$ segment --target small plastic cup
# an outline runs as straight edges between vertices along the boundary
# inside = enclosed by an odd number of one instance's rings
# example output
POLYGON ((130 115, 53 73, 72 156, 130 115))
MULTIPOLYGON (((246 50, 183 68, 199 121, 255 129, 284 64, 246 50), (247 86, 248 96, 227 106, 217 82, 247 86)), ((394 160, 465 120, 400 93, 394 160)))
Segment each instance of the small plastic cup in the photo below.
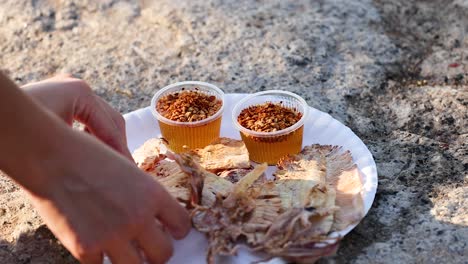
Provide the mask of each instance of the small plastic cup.
POLYGON ((170 149, 177 153, 183 152, 188 149, 203 148, 219 137, 220 134, 221 120, 225 104, 223 91, 214 85, 208 83, 195 81, 186 81, 172 84, 161 89, 153 97, 151 103, 151 111, 153 115, 158 121, 163 138, 167 141, 170 149), (185 122, 170 120, 157 111, 156 107, 159 99, 170 94, 181 93, 185 91, 197 91, 212 96, 221 101, 221 107, 215 114, 202 120, 190 122, 185 122))
POLYGON ((237 103, 233 110, 232 117, 235 126, 239 131, 242 139, 246 145, 249 152, 250 159, 255 162, 260 163, 266 162, 270 165, 274 165, 283 157, 290 154, 295 154, 300 153, 302 146, 304 121, 307 119, 308 107, 306 101, 299 96, 291 92, 276 90, 270 90, 256 93, 246 97, 237 103), (239 123, 237 119, 241 111, 251 106, 260 105, 268 102, 275 103, 287 108, 292 109, 302 114, 301 119, 291 126, 284 129, 272 132, 260 132, 251 130, 244 127, 239 123))

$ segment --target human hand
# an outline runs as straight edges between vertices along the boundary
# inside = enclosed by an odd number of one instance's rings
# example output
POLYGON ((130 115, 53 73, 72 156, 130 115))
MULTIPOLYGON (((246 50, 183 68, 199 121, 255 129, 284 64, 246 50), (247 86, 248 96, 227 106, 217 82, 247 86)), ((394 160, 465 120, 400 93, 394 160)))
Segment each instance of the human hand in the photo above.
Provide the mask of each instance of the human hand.
POLYGON ((130 161, 119 155, 89 135, 68 129, 65 136, 61 136, 63 147, 60 151, 54 151, 56 157, 51 157, 45 173, 45 181, 38 195, 33 192, 29 192, 34 206, 53 233, 76 258, 83 263, 101 264, 104 252, 109 256, 113 264, 131 264, 142 263, 141 250, 149 263, 165 263, 172 254, 172 242, 168 233, 177 238, 185 237, 190 228, 190 220, 187 213, 168 192, 151 177, 140 170, 130 161))
MULTIPOLYGON (((77 116, 75 111, 67 112, 67 105, 61 105, 61 100, 50 100, 43 98, 43 102, 48 102, 50 111, 46 111, 20 90, 16 86, 11 80, 0 72, 0 119, 8 125, 8 129, 0 129, 0 168, 25 189, 39 213, 53 233, 76 258, 84 263, 102 263, 102 256, 105 252, 115 264, 124 263, 141 263, 140 251, 151 263, 160 263, 168 260, 172 251, 171 241, 168 232, 176 238, 184 237, 190 228, 190 219, 187 213, 167 192, 157 181, 139 169, 133 162, 114 151, 106 144, 87 134, 72 129, 62 121, 68 122, 77 116)), ((66 90, 56 89, 52 96, 57 96, 78 88, 72 88, 70 83, 66 81, 66 90)), ((37 84, 37 88, 49 89, 61 81, 49 81, 44 86, 37 84)), ((46 92, 39 92, 36 102, 41 102, 40 96, 45 96, 46 92)), ((77 98, 66 94, 62 95, 67 98, 77 98)), ((70 80, 73 84, 77 80, 70 80)))
POLYGON ((35 99, 43 106, 58 116, 68 124, 71 125, 75 120, 85 125, 86 131, 95 136, 114 149, 130 159, 132 158, 127 146, 125 126, 125 122, 122 116, 101 98, 95 95, 87 83, 82 80, 74 78, 65 74, 38 82, 25 85, 22 88, 26 93, 35 99))

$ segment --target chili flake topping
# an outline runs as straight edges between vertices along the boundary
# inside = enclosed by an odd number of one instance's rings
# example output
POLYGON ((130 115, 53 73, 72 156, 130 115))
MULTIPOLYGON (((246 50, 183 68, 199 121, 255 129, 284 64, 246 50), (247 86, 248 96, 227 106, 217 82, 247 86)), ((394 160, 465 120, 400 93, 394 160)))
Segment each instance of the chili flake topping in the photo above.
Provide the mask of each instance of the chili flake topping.
POLYGON ((295 109, 285 107, 278 103, 267 102, 263 104, 251 106, 247 108, 242 110, 237 119, 240 125, 248 129, 259 132, 273 132, 281 130, 289 127, 295 124, 302 118, 302 114, 295 109))
POLYGON ((217 99, 216 96, 206 94, 199 91, 187 90, 167 95, 159 99, 156 106, 156 110, 163 116, 173 121, 186 122, 193 122, 205 119, 215 114, 221 108, 222 104, 221 100, 217 99))

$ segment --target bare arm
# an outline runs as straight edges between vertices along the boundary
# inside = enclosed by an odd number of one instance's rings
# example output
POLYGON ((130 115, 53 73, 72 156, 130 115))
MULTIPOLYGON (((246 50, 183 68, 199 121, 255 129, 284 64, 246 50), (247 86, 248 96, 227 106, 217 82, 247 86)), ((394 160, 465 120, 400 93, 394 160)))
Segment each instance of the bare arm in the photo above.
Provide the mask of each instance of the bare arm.
POLYGON ((0 168, 10 175, 15 177, 13 179, 26 188, 32 190, 40 189, 40 186, 44 179, 40 179, 45 172, 40 171, 44 166, 37 165, 47 163, 51 158, 50 156, 54 149, 60 148, 60 141, 63 141, 65 126, 55 116, 41 108, 29 97, 17 88, 15 84, 0 72, 0 119, 2 123, 2 129, 0 129, 0 168), (37 177, 30 177, 31 173, 37 177))
POLYGON ((189 219, 184 209, 155 181, 149 176, 142 172, 128 159, 114 151, 115 146, 109 146, 89 135, 72 130, 61 115, 45 109, 40 101, 32 99, 5 76, 0 73, 0 118, 2 125, 0 132, 0 168, 26 189, 37 210, 52 231, 72 253, 76 257, 84 263, 102 263, 102 253, 107 253, 114 263, 141 263, 140 249, 151 261, 159 263, 166 261, 171 254, 172 248, 169 233, 178 239, 186 235, 190 226, 189 219))

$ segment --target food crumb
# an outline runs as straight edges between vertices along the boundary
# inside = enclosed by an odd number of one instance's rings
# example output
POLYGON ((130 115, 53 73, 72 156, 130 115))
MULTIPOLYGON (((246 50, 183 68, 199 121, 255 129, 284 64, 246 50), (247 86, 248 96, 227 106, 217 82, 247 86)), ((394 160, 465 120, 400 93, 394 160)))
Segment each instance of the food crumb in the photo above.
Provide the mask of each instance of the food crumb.
POLYGON ((273 132, 285 129, 295 124, 302 118, 302 114, 295 109, 285 107, 278 103, 267 102, 263 104, 251 106, 242 110, 237 119, 240 125, 248 129, 258 132, 273 132))
POLYGON ((222 102, 214 96, 201 92, 196 88, 195 90, 186 90, 182 88, 183 91, 167 95, 159 99, 156 106, 156 110, 164 117, 173 121, 186 122, 196 122, 208 118, 218 112, 222 105, 222 102))

